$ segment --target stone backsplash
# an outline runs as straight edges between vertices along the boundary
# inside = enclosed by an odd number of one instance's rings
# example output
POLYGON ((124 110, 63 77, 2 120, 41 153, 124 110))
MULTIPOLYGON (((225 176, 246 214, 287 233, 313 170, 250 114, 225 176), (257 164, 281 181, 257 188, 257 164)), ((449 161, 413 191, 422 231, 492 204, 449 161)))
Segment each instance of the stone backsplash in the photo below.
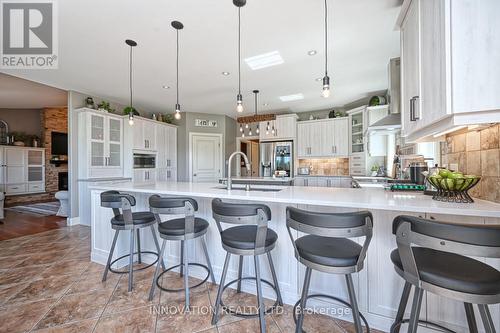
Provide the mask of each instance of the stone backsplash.
POLYGON ((445 142, 441 144, 441 165, 450 168, 457 168, 458 171, 468 174, 481 175, 483 179, 469 192, 472 196, 483 199, 500 203, 500 125, 496 124, 484 129, 458 133, 448 135, 445 142))
POLYGON ((340 176, 349 175, 349 158, 333 158, 331 159, 303 159, 299 160, 299 167, 311 167, 310 174, 313 175, 336 176, 340 176))

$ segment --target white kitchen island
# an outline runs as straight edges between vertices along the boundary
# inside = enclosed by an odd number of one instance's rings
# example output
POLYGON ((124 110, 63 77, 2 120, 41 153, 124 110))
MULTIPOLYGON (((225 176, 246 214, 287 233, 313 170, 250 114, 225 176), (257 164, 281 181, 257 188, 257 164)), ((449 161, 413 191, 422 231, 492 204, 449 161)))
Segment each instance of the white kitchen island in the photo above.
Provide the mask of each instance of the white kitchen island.
MULTIPOLYGON (((256 202, 266 204, 272 209, 272 219, 269 226, 277 232, 279 237, 276 247, 272 253, 284 302, 292 305, 299 299, 305 268, 296 261, 291 243, 286 228, 286 206, 292 206, 314 211, 335 212, 370 210, 374 218, 374 232, 363 271, 353 275, 360 309, 372 327, 388 331, 396 313, 404 282, 395 272, 389 256, 391 251, 396 248, 395 237, 392 233, 392 222, 395 217, 403 214, 419 216, 438 220, 463 223, 500 223, 500 204, 479 200, 472 204, 443 203, 418 193, 402 192, 391 192, 373 188, 352 189, 348 188, 282 187, 280 191, 258 191, 258 186, 253 186, 253 191, 247 192, 241 189, 234 189, 229 192, 218 184, 174 182, 150 184, 146 185, 127 182, 90 185, 91 195, 92 261, 105 265, 114 233, 110 225, 111 209, 100 207, 100 193, 107 190, 116 190, 134 195, 138 201, 133 211, 148 210, 148 197, 153 194, 168 196, 187 196, 195 198, 199 204, 197 215, 213 222, 206 236, 207 243, 217 281, 219 282, 225 255, 217 228, 211 212, 211 199, 218 198, 233 202, 256 202)), ((424 301, 420 318, 442 324, 456 331, 468 332, 463 304, 427 293, 424 301)), ((310 293, 322 293, 348 299, 344 277, 313 272, 310 293)), ((170 242, 165 257, 168 266, 179 263, 180 245, 170 242)), ((204 258, 201 246, 198 242, 191 242, 189 250, 189 261, 195 262, 204 258)), ((115 252, 116 256, 127 254, 129 237, 123 233, 119 238, 115 252)), ((150 233, 146 231, 141 234, 141 246, 146 250, 156 251, 150 233)), ((334 315, 338 306, 324 301, 310 300, 307 305, 322 307, 334 315)), ((232 256, 227 282, 237 277, 237 260, 232 256)), ((496 327, 500 327, 500 309, 498 305, 490 308, 496 327)), ((255 294, 255 284, 245 281, 242 289, 255 294)), ((263 278, 271 279, 267 261, 261 260, 265 266, 262 270, 263 278)), ((253 275, 253 266, 245 260, 244 275, 253 275)), ((189 270, 192 276, 203 277, 207 274, 194 268, 189 270)), ((264 295, 270 299, 275 297, 272 289, 264 287, 264 295)), ((491 264, 500 269, 500 260, 487 260, 491 264)), ((350 316, 343 314, 342 319, 351 320, 350 316)), ((145 262, 154 258, 144 258, 145 262)))

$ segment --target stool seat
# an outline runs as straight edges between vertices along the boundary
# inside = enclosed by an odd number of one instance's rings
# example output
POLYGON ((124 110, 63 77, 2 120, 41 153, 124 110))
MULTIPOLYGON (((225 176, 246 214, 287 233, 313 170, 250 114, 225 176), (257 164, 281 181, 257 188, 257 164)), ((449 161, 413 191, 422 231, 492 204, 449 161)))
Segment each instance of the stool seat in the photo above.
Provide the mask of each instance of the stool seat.
MULTIPOLYGON (((136 225, 144 224, 148 223, 153 222, 155 221, 155 217, 153 213, 149 212, 135 212, 133 213, 132 214, 133 224, 136 225)), ((123 214, 119 214, 111 219, 111 224, 117 226, 124 226, 125 224, 123 216, 123 214)))
POLYGON ((337 238, 312 235, 307 235, 297 239, 296 242, 297 249, 301 257, 311 262, 323 265, 335 267, 341 267, 356 266, 362 247, 358 243, 346 238, 337 238))
MULTIPOLYGON (((158 225, 158 230, 161 234, 171 236, 180 236, 185 234, 185 218, 177 218, 179 219, 174 219, 163 222, 158 225)), ((196 217, 194 223, 194 233, 196 234, 205 230, 209 228, 209 223, 204 219, 196 217)))
MULTIPOLYGON (((222 242, 226 245, 233 248, 244 250, 248 250, 255 249, 255 245, 257 229, 257 225, 245 225, 241 226, 231 227, 224 230, 221 234, 222 242)), ((277 241, 278 237, 276 232, 269 228, 268 227, 265 243, 265 247, 268 247, 272 245, 277 241)))
MULTIPOLYGON (((419 247, 412 247, 417 267, 422 281, 444 288, 461 292, 479 295, 493 295, 500 294, 500 272, 492 267, 477 260, 457 254, 419 247)), ((391 259, 394 265, 401 270, 403 270, 402 262, 399 255, 399 251, 396 249, 391 252, 391 259)))

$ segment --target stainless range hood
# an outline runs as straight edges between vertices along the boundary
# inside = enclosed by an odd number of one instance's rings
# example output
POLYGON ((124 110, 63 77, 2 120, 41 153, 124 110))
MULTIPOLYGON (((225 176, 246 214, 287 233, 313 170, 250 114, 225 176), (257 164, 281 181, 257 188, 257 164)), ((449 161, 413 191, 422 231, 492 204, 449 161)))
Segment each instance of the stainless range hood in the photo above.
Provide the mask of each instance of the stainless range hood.
POLYGON ((401 91, 400 68, 400 58, 394 58, 390 60, 388 68, 389 74, 389 87, 388 91, 389 111, 388 115, 372 124, 368 127, 368 131, 392 133, 399 131, 401 128, 401 117, 400 113, 401 99, 401 91))

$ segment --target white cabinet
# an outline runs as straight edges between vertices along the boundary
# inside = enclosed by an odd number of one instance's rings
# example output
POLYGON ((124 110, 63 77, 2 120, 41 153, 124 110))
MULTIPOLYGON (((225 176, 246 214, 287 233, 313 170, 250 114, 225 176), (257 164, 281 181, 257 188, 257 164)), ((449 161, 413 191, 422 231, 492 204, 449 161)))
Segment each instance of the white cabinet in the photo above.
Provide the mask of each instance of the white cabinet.
POLYGON ((348 138, 349 125, 347 118, 337 118, 335 119, 328 119, 308 121, 302 121, 297 124, 297 148, 298 158, 323 157, 348 157, 349 153, 348 138))
POLYGON ((121 116, 101 112, 85 108, 79 110, 79 139, 83 140, 79 146, 79 177, 83 179, 91 178, 114 177, 119 177, 123 176, 123 120, 121 116))
POLYGON ((297 116, 296 114, 288 114, 284 115, 278 115, 275 120, 268 121, 264 121, 259 123, 259 137, 261 141, 269 141, 288 140, 292 140, 296 138, 297 134, 296 132, 297 116))
POLYGON ((135 169, 133 173, 133 181, 139 183, 152 183, 156 182, 157 178, 157 170, 155 169, 135 169))
POLYGON ((156 138, 157 140, 156 134, 157 124, 158 122, 151 120, 138 117, 134 117, 133 134, 133 149, 140 150, 153 151, 157 151, 156 138))
POLYGON ((401 31, 402 133, 407 142, 422 141, 433 141, 442 133, 463 126, 500 121, 500 100, 499 89, 500 63, 497 58, 500 53, 500 39, 491 37, 500 34, 500 22, 497 18, 497 14, 500 10, 500 1, 494 0, 453 2, 446 0, 405 0, 397 23, 401 31))
POLYGON ((156 125, 157 160, 157 179, 160 181, 168 181, 177 180, 177 130, 176 126, 160 123, 156 125))
POLYGON ((43 148, 18 147, 6 146, 0 149, 0 159, 2 167, 0 169, 0 178, 1 190, 6 192, 7 195, 37 193, 45 191, 45 152, 43 148))
POLYGON ((294 177, 294 186, 301 186, 324 187, 329 187, 348 188, 352 188, 352 181, 351 177, 344 177, 340 176, 334 177, 326 177, 307 176, 303 177, 294 177))

